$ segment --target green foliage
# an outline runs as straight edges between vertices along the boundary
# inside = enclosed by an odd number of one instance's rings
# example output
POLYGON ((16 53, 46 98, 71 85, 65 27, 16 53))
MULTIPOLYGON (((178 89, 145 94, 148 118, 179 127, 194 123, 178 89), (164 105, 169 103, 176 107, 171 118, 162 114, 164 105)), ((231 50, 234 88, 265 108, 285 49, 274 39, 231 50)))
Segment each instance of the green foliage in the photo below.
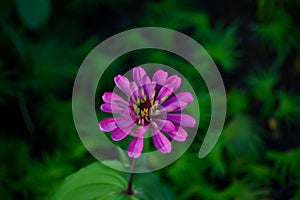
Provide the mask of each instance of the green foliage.
POLYGON ((62 178, 63 178, 69 174, 74 171, 74 167, 68 160, 65 155, 60 152, 55 152, 52 156, 44 155, 41 162, 35 162, 31 163, 28 167, 26 176, 22 180, 19 184, 23 184, 23 186, 27 190, 23 192, 33 191, 35 197, 39 199, 44 199, 45 195, 51 195, 53 191, 53 188, 57 187, 60 183, 62 178))
POLYGON ((278 118, 283 120, 287 122, 288 123, 296 122, 296 123, 300 122, 296 119, 299 117, 300 113, 300 100, 299 96, 292 95, 282 91, 279 95, 279 105, 276 111, 276 115, 278 118))
MULTIPOLYGON (((2 121, 0 129, 0 189, 1 199, 46 199, 53 196, 55 191, 58 200, 65 195, 79 198, 85 195, 103 195, 103 200, 107 194, 112 199, 176 199, 218 199, 300 199, 299 167, 300 121, 300 70, 299 66, 300 44, 299 16, 300 0, 263 0, 234 2, 210 1, 184 1, 168 0, 139 2, 132 0, 113 1, 107 0, 71 0, 63 1, 41 0, 2 0, 0 8, 0 102, 2 121), (114 88, 113 76, 124 73, 136 65, 152 62, 165 64, 176 69, 186 77, 194 89, 199 102, 200 118, 198 134, 188 151, 173 164, 156 172, 158 176, 151 174, 137 174, 134 180, 134 188, 139 191, 138 196, 128 197, 119 192, 126 187, 128 175, 111 170, 98 163, 81 168, 95 161, 80 140, 74 126, 71 101, 73 82, 80 65, 88 53, 99 43, 108 37, 125 30, 145 26, 163 27, 176 30, 186 34, 201 44, 210 55, 220 69, 227 93, 227 117, 223 132, 217 144, 208 156, 200 160, 197 156, 211 118, 211 100, 204 82, 195 69, 181 57, 171 53, 153 49, 134 51, 120 57, 107 69, 95 97, 98 104, 103 93, 114 88)), ((90 138, 86 145, 95 147, 95 138, 90 138)), ((126 154, 122 155, 123 165, 128 165, 128 158, 126 154)), ((101 112, 96 104, 95 109, 101 118, 107 116, 101 112)), ((88 133, 91 127, 82 127, 88 133)), ((166 36, 165 42, 174 40, 166 36)))
MULTIPOLYGON (((80 170, 74 174, 67 177, 58 190, 51 199, 55 200, 62 199, 75 199, 79 200, 88 199, 110 199, 114 200, 117 199, 124 200, 128 199, 133 200, 141 199, 150 200, 173 200, 174 196, 170 192, 166 190, 157 177, 151 174, 147 174, 138 176, 134 183, 133 188, 136 194, 129 196, 122 191, 126 190, 127 184, 127 174, 118 172, 107 167, 99 163, 94 163, 80 170)), ((116 160, 111 162, 117 162, 116 160)), ((121 164, 120 162, 115 164, 121 164)))
POLYGON ((293 35, 291 35, 291 20, 289 15, 283 10, 277 9, 277 12, 272 14, 275 15, 271 17, 272 18, 266 20, 266 22, 262 23, 258 26, 256 30, 257 34, 259 34, 262 41, 263 42, 267 45, 271 46, 273 48, 277 51, 288 51, 290 46, 293 41, 293 35))
POLYGON ((221 23, 218 23, 211 31, 204 45, 205 48, 212 57, 216 63, 220 64, 220 66, 224 71, 229 72, 236 68, 238 63, 237 64, 237 59, 240 55, 240 54, 236 48, 237 48, 238 41, 237 36, 237 31, 238 27, 237 24, 232 24, 226 27, 221 23))
POLYGON ((244 159, 249 158, 257 158, 260 156, 263 145, 263 142, 260 136, 261 131, 253 119, 247 116, 239 115, 233 118, 227 125, 224 130, 223 135, 225 148, 227 149, 230 155, 244 159))
POLYGON ((262 116, 270 115, 271 112, 274 107, 276 100, 276 98, 274 98, 275 86, 279 80, 278 74, 272 71, 263 69, 264 68, 258 68, 260 69, 256 70, 257 72, 250 74, 247 78, 247 82, 250 86, 253 94, 256 100, 257 99, 258 100, 263 104, 261 112, 262 116))
POLYGON ((38 29, 41 25, 45 24, 49 17, 51 12, 51 1, 49 0, 15 0, 17 10, 20 17, 22 21, 26 27, 32 30, 38 29))
MULTIPOLYGON (((191 11, 188 12, 178 5, 175 7, 171 7, 175 5, 174 4, 169 3, 173 1, 162 1, 161 3, 163 7, 168 7, 169 10, 173 10, 173 12, 163 12, 157 9, 157 3, 150 4, 149 9, 148 7, 150 13, 156 13, 152 15, 151 14, 151 18, 146 20, 150 26, 157 25, 177 30, 187 30, 191 29, 194 31, 192 33, 195 39, 200 41, 201 44, 214 60, 224 71, 229 72, 235 69, 238 65, 237 59, 241 55, 237 47, 239 41, 237 38, 237 32, 239 27, 237 23, 233 23, 229 25, 225 26, 223 22, 219 22, 213 26, 211 21, 206 13, 199 11, 195 12, 191 11)), ((188 5, 181 5, 184 7, 189 6, 188 5)))
POLYGON ((240 89, 234 88, 233 88, 228 92, 227 97, 228 102, 227 109, 228 109, 227 114, 229 116, 245 113, 247 110, 249 106, 249 97, 248 97, 246 92, 240 89))
POLYGON ((274 173, 278 173, 279 174, 279 178, 281 182, 286 182, 290 180, 299 180, 300 176, 299 165, 300 167, 300 149, 296 149, 294 150, 290 150, 283 152, 269 151, 268 156, 275 164, 274 173))
POLYGON ((212 199, 225 199, 223 200, 238 199, 252 200, 261 199, 268 199, 267 196, 269 192, 267 189, 261 188, 257 186, 254 186, 250 184, 248 184, 242 181, 236 180, 238 181, 235 181, 228 187, 224 190, 219 193, 220 194, 215 194, 214 198, 212 199))

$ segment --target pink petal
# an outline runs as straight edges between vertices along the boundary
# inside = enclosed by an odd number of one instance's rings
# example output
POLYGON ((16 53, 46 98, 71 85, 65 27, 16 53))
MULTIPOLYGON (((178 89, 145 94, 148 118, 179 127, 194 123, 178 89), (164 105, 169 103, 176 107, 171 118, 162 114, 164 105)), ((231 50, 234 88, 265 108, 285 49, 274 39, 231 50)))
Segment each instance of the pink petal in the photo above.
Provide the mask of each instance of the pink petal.
POLYGON ((151 83, 147 84, 144 86, 146 94, 148 95, 148 99, 151 101, 154 97, 155 91, 155 83, 151 83))
POLYGON ((167 80, 168 74, 168 73, 162 70, 158 70, 158 72, 157 70, 153 76, 152 81, 155 82, 160 85, 164 85, 166 80, 167 80))
POLYGON ((102 97, 103 101, 106 103, 122 106, 126 107, 128 106, 128 102, 126 102, 123 98, 116 94, 112 92, 105 92, 102 97))
POLYGON ((188 104, 189 103, 176 101, 164 107, 164 109, 168 112, 176 112, 182 110, 188 106, 188 104))
POLYGON ((162 104, 164 106, 172 103, 177 101, 178 102, 185 102, 189 104, 193 102, 194 100, 194 99, 191 93, 189 92, 182 92, 180 93, 179 93, 169 99, 162 104))
POLYGON ((149 77, 147 76, 149 75, 144 75, 142 79, 142 85, 149 84, 151 82, 149 77))
POLYGON ((172 96, 173 90, 172 91, 173 87, 174 86, 168 85, 164 86, 163 85, 159 92, 156 98, 156 100, 161 101, 161 100, 163 101, 167 99, 171 94, 172 96))
POLYGON ((138 158, 141 154, 143 149, 144 143, 144 138, 135 137, 131 142, 128 149, 128 155, 129 157, 138 158))
POLYGON ((156 123, 158 131, 159 130, 161 130, 166 132, 170 132, 175 131, 175 127, 173 123, 171 121, 167 120, 162 120, 156 119, 152 121, 155 123, 156 123))
POLYGON ((135 67, 133 70, 132 74, 133 78, 133 79, 138 85, 139 86, 143 85, 143 79, 146 74, 145 70, 141 67, 135 67))
POLYGON ((101 121, 100 120, 99 126, 100 130, 104 132, 110 132, 116 129, 117 127, 115 123, 116 119, 115 121, 115 118, 107 118, 105 119, 101 121))
POLYGON ((170 153, 172 149, 171 143, 166 136, 159 131, 154 129, 152 129, 153 136, 155 147, 160 151, 165 154, 168 153, 170 153))
POLYGON ((119 107, 119 106, 107 103, 103 104, 100 106, 100 108, 103 112, 112 113, 121 113, 124 108, 119 107))
POLYGON ((173 89, 173 93, 174 92, 178 89, 179 89, 179 88, 181 84, 181 78, 176 75, 174 75, 170 77, 165 81, 165 83, 163 84, 168 85, 172 85, 173 89))
POLYGON ((130 109, 125 108, 127 109, 123 109, 120 113, 117 114, 120 114, 121 117, 127 118, 131 118, 133 120, 132 118, 135 118, 139 116, 132 110, 130 109))
POLYGON ((186 131, 181 127, 180 126, 176 126, 176 130, 172 132, 168 132, 169 136, 173 139, 177 141, 185 141, 188 135, 186 131))
POLYGON ((125 138, 129 133, 135 125, 136 124, 132 124, 127 127, 121 128, 117 128, 113 131, 111 136, 114 141, 119 141, 125 138))
POLYGON ((112 132, 111 136, 114 141, 118 141, 123 140, 126 136, 127 138, 128 132, 125 132, 119 128, 117 128, 112 132))
POLYGON ((130 83, 129 80, 125 77, 121 75, 118 75, 118 76, 114 78, 114 81, 118 88, 122 91, 129 97, 131 97, 130 89, 129 85, 130 87, 130 83))
POLYGON ((191 116, 187 114, 183 114, 177 113, 175 114, 169 114, 167 115, 167 119, 172 121, 182 126, 191 127, 195 127, 196 123, 195 119, 191 116))
POLYGON ((145 132, 147 131, 149 127, 147 126, 139 126, 136 130, 132 130, 131 133, 136 137, 143 137, 145 132))
POLYGON ((121 128, 125 128, 133 124, 135 122, 130 118, 132 117, 122 117, 117 119, 116 120, 116 124, 119 128, 123 129, 121 128))
POLYGON ((131 82, 130 85, 130 93, 131 93, 133 98, 131 99, 135 101, 133 102, 136 103, 136 99, 137 99, 139 95, 138 91, 139 92, 137 85, 135 82, 131 82))

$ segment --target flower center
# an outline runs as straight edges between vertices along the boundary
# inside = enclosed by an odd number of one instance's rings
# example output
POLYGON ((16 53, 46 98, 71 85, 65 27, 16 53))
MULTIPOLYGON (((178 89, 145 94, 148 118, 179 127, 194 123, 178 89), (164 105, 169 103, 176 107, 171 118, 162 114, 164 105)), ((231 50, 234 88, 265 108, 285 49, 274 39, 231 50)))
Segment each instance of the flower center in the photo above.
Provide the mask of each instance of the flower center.
POLYGON ((148 116, 149 116, 148 110, 150 109, 146 108, 143 108, 145 109, 141 110, 141 117, 147 120, 148 122, 149 120, 148 116))
POLYGON ((150 122, 149 113, 149 109, 150 109, 152 105, 150 101, 149 100, 143 101, 145 100, 141 100, 140 104, 138 106, 140 111, 139 115, 140 115, 142 119, 141 121, 141 125, 149 124, 150 122))
POLYGON ((134 110, 135 112, 139 117, 136 122, 138 125, 142 125, 144 126, 149 124, 150 122, 150 112, 152 105, 152 103, 148 100, 139 99, 136 104, 133 105, 134 110))

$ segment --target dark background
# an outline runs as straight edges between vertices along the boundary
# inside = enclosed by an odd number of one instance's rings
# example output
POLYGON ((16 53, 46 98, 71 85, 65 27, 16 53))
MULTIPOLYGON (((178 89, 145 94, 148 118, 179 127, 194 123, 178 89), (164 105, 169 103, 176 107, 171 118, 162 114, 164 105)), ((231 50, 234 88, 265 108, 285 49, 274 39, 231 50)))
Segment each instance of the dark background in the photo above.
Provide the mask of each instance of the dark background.
MULTIPOLYGON (((194 1, 187 2, 171 0, 144 1, 122 0, 118 1, 100 0, 13 0, 2 0, 0 4, 0 71, 0 105, 1 111, 0 160, 0 191, 1 199, 44 199, 50 196, 67 176, 95 160, 85 149, 78 136, 73 123, 71 104, 72 88, 76 73, 85 56, 101 41, 119 32, 138 27, 151 26, 170 28, 187 34, 203 45, 216 63, 223 77, 228 97, 228 108, 226 124, 220 139, 212 152, 205 158, 200 160, 197 156, 209 118, 210 101, 204 89, 199 88, 197 92, 202 118, 199 135, 187 153, 170 166, 155 173, 170 190, 181 199, 295 199, 300 199, 300 121, 300 42, 299 16, 300 4, 298 0, 194 1)), ((196 83, 192 71, 186 71, 184 64, 167 54, 155 51, 148 50, 122 59, 116 64, 125 65, 124 70, 132 68, 136 62, 145 63, 154 61, 177 67, 190 79, 191 84, 196 83)), ((99 88, 100 92, 113 87, 113 75, 107 78, 107 88, 99 88)))

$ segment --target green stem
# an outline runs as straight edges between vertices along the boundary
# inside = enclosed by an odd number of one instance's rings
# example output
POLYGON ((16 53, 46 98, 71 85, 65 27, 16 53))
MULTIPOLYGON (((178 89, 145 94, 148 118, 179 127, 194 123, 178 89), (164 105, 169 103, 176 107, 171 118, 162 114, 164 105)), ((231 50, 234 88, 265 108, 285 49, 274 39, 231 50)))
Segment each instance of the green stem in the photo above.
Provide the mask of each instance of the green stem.
POLYGON ((134 194, 133 187, 132 189, 134 175, 136 170, 136 167, 137 159, 133 158, 132 166, 132 170, 128 181, 128 185, 126 190, 124 192, 125 194, 132 195, 134 194))

